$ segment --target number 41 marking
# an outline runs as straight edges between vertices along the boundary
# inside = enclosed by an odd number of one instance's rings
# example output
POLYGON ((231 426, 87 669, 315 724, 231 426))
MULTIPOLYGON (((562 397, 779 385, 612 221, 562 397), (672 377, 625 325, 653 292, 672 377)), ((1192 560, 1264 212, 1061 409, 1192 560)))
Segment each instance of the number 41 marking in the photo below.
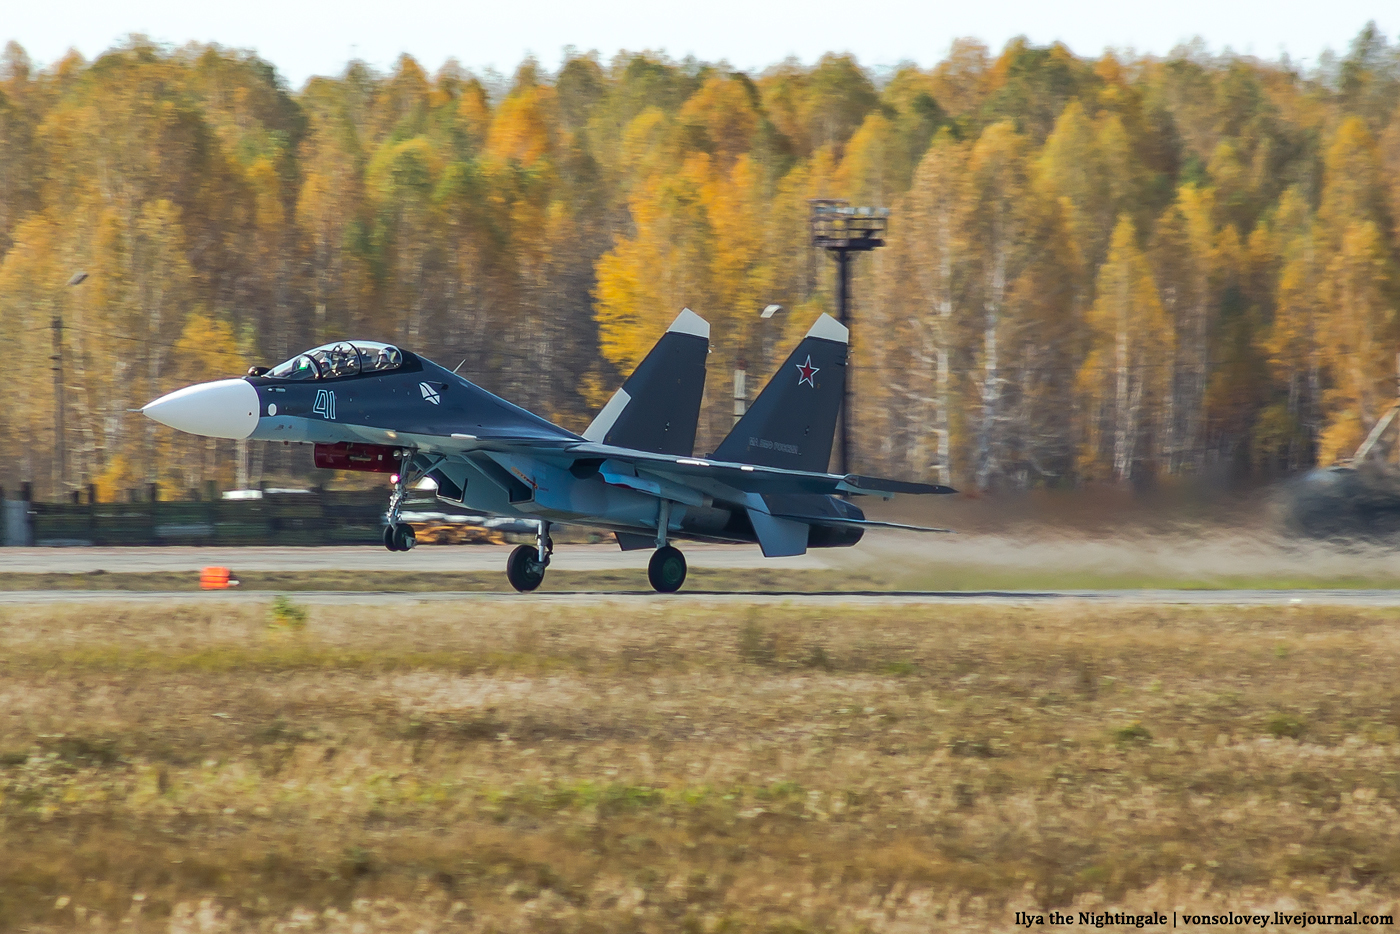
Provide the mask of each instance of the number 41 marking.
POLYGON ((321 415, 329 420, 335 420, 335 395, 333 390, 323 390, 318 390, 313 407, 313 412, 321 415))

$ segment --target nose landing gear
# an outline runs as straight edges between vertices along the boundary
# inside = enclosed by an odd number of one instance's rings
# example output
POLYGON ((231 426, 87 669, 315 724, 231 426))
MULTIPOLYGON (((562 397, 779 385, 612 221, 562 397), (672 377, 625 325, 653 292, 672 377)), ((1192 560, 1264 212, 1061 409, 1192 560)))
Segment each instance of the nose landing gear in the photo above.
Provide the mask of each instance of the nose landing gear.
MULTIPOLYGON (((405 475, 401 473, 394 477, 394 487, 390 497, 389 507, 386 517, 387 522, 383 535, 384 546, 390 551, 405 552, 415 547, 416 541, 415 533, 411 526, 400 521, 400 514, 405 495, 405 475)), ((405 470, 409 466, 405 464, 405 470)))
POLYGON ((535 545, 518 545, 508 558, 507 567, 508 580, 514 589, 521 593, 533 591, 539 587, 552 557, 553 543, 549 534, 550 522, 539 521, 535 545))
POLYGON ((410 550, 416 546, 416 537, 413 528, 406 523, 398 522, 385 527, 383 538, 385 546, 389 551, 404 552, 410 550))

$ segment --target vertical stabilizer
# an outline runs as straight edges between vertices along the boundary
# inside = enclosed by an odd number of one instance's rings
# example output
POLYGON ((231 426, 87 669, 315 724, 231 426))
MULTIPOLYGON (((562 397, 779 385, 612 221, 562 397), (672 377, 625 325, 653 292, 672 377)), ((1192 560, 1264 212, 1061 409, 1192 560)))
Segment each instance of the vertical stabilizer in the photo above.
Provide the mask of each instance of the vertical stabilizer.
POLYGON ((781 367, 775 373, 746 414, 737 423, 712 456, 718 460, 825 473, 830 458, 836 422, 843 395, 848 347, 848 329, 824 313, 781 367))
POLYGON ((582 436, 588 440, 655 453, 688 456, 692 454, 706 375, 706 360, 709 350, 709 323, 689 309, 684 309, 657 343, 595 418, 582 436))

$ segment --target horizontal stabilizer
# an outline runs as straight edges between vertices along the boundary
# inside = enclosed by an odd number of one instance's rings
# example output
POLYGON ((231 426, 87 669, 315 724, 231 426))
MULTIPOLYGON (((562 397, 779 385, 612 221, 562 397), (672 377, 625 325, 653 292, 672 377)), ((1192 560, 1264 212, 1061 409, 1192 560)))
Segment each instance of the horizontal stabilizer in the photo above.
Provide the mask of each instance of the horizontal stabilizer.
POLYGON ((842 480, 842 485, 845 492, 858 493, 867 492, 875 494, 894 494, 898 493, 917 494, 955 494, 957 490, 948 486, 852 475, 845 476, 842 480))
POLYGON ((856 519, 825 517, 817 518, 810 517, 783 516, 775 516, 775 518, 797 519, 819 525, 868 528, 883 528, 916 532, 956 534, 956 530, 933 527, 926 527, 868 519, 856 519))

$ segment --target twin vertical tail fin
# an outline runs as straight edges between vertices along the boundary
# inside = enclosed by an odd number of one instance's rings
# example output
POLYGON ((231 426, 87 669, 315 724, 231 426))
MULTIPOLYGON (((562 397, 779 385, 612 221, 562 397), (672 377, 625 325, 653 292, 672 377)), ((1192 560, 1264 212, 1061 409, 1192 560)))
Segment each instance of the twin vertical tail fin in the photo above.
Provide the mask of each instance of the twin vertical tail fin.
POLYGON ((814 472, 827 472, 839 409, 843 401, 848 347, 849 330, 829 315, 822 315, 713 454, 716 460, 814 472))
POLYGON ((582 435, 586 440, 662 454, 688 456, 692 454, 706 375, 706 358, 709 351, 709 323, 688 309, 684 309, 657 343, 595 418, 582 435))
MULTIPOLYGON (((848 348, 848 329, 823 313, 712 456, 719 460, 815 472, 827 471, 840 406, 843 402, 848 348)), ((582 434, 586 440, 662 454, 688 456, 692 454, 704 387, 709 340, 709 323, 686 308, 582 434)))

